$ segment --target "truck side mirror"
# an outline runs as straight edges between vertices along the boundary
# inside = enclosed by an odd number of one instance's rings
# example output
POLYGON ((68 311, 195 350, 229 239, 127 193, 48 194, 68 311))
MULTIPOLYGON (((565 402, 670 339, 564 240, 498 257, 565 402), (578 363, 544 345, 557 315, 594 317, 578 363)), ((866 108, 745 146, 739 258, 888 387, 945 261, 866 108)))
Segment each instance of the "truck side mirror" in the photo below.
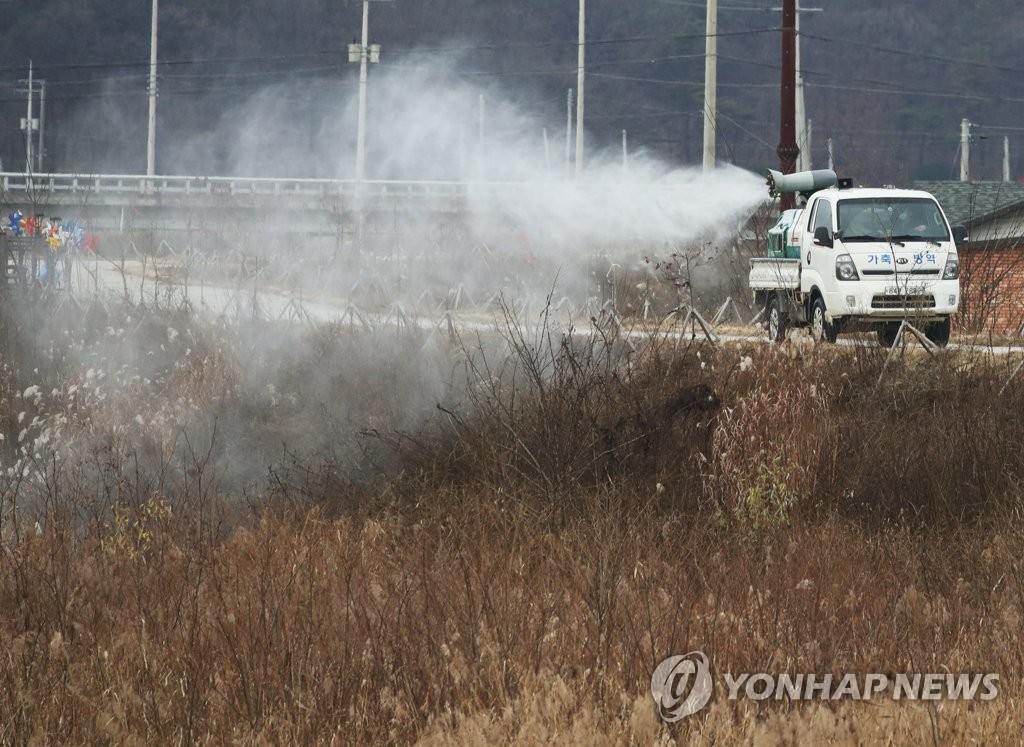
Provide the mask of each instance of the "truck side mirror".
POLYGON ((814 231, 813 238, 815 243, 824 247, 833 248, 833 241, 829 229, 825 226, 818 226, 814 231))
POLYGON ((953 239, 956 244, 961 244, 967 241, 968 236, 968 232, 966 227, 962 225, 957 225, 952 227, 953 239))

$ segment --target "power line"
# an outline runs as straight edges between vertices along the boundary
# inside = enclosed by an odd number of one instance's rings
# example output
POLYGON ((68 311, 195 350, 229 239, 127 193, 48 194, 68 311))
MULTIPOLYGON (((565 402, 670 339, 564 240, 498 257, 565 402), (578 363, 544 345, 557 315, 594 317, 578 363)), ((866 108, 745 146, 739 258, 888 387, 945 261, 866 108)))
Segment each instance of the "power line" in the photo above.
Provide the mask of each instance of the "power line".
MULTIPOLYGON (((231 56, 200 58, 166 59, 158 61, 159 67, 187 66, 229 62, 234 63, 250 63, 305 59, 327 56, 341 56, 342 52, 338 50, 320 50, 311 52, 282 55, 231 56)), ((431 47, 395 47, 392 52, 405 54, 470 51, 490 51, 561 46, 578 46, 578 40, 552 40, 546 41, 502 44, 486 44, 431 47)), ((64 70, 74 70, 130 68, 145 68, 149 66, 148 60, 121 60, 123 61, 54 63, 39 66, 40 71, 53 72, 64 70)), ((618 37, 588 40, 588 46, 595 46, 689 40, 707 38, 705 33, 693 34, 671 34, 651 36, 618 37)), ((743 37, 781 31, 779 27, 766 28, 717 33, 717 37, 743 37)), ((0 73, 20 71, 21 66, 0 66, 0 73)))
MULTIPOLYGON (((676 86, 703 88, 703 81, 694 81, 622 75, 607 73, 593 73, 592 75, 599 78, 632 82, 640 82, 676 86)), ((718 83, 718 87, 741 88, 778 88, 778 83, 718 83)))
MULTIPOLYGON (((161 90, 161 96, 173 96, 196 95, 209 93, 240 94, 266 88, 265 84, 256 82, 250 83, 241 82, 222 86, 212 85, 201 87, 181 88, 169 87, 161 90)), ((71 101, 109 99, 133 99, 145 94, 142 88, 134 90, 70 93, 47 96, 47 100, 71 101)), ((355 81, 337 79, 335 80, 323 80, 304 83, 301 89, 288 89, 286 93, 305 96, 310 90, 334 90, 355 86, 355 81)), ((18 103, 22 101, 21 97, 0 97, 0 104, 18 103)), ((185 81, 175 81, 181 85, 185 81)))
MULTIPOLYGON (((159 66, 178 66, 230 62, 248 63, 309 58, 330 55, 342 55, 337 49, 329 51, 319 51, 287 55, 237 56, 183 59, 167 59, 159 61, 159 66)), ((44 71, 126 68, 138 67, 147 69, 150 63, 146 61, 88 62, 56 63, 38 66, 44 71)), ((20 70, 20 66, 0 67, 0 72, 20 70)))
POLYGON ((949 57, 944 55, 937 55, 888 47, 852 40, 822 36, 801 31, 801 37, 831 44, 839 44, 867 49, 879 52, 918 59, 923 59, 953 64, 959 64, 1017 74, 1024 74, 1024 69, 949 57))
POLYGON ((1024 127, 1016 126, 1005 126, 989 125, 974 123, 972 123, 972 127, 978 129, 985 129, 1007 131, 1024 131, 1024 127))
MULTIPOLYGON (((703 9, 707 7, 707 2, 692 2, 685 0, 651 0, 654 2, 665 5, 684 7, 693 7, 703 9)), ((741 11, 745 12, 749 11, 770 12, 772 8, 766 4, 758 7, 752 6, 718 6, 719 10, 737 11, 741 11)))
POLYGON ((718 119, 723 119, 731 123, 743 132, 749 137, 753 138, 757 142, 774 151, 776 146, 772 145, 741 125, 738 121, 718 111, 718 119))
POLYGON ((915 96, 974 101, 992 100, 1000 102, 1019 103, 1024 103, 1024 98, 1008 97, 1002 94, 968 93, 937 91, 927 91, 908 89, 897 89, 875 88, 819 83, 804 82, 806 86, 817 88, 868 93, 907 96, 915 96))
MULTIPOLYGON (((493 51, 509 49, 524 49, 557 46, 578 47, 578 40, 556 40, 502 44, 462 45, 433 47, 395 47, 394 53, 425 53, 475 51, 493 51)), ((691 33, 689 34, 673 34, 653 36, 618 37, 602 39, 588 39, 586 45, 590 46, 702 39, 706 38, 706 33, 691 33)), ((767 27, 758 29, 743 30, 731 32, 720 32, 714 36, 723 37, 741 37, 782 31, 780 27, 767 27)))
POLYGON ((704 59, 705 55, 702 51, 701 53, 670 55, 640 58, 617 60, 599 61, 588 63, 588 68, 599 67, 606 67, 619 65, 642 64, 649 64, 658 62, 682 60, 685 59, 704 59))
MULTIPOLYGON (((884 87, 883 92, 910 95, 929 95, 932 93, 918 89, 892 88, 889 81, 870 78, 864 78, 844 76, 838 76, 833 73, 829 73, 801 68, 801 73, 806 76, 827 78, 853 82, 865 83, 871 85, 884 87)), ((726 55, 719 55, 720 58, 735 62, 741 63, 772 70, 781 70, 780 66, 773 63, 734 57, 726 55)), ((830 84, 822 83, 814 84, 805 81, 805 85, 819 87, 828 87, 830 84)), ((877 89, 854 89, 849 90, 862 90, 866 92, 875 92, 877 89)), ((935 95, 943 95, 950 92, 935 92, 935 95)), ((972 94, 961 94, 966 97, 973 98, 972 94)))
POLYGON ((160 80, 169 81, 206 80, 222 80, 259 77, 264 78, 270 75, 289 75, 306 74, 320 72, 339 71, 345 68, 340 62, 338 64, 325 66, 297 68, 282 70, 246 72, 212 73, 163 74, 160 80))

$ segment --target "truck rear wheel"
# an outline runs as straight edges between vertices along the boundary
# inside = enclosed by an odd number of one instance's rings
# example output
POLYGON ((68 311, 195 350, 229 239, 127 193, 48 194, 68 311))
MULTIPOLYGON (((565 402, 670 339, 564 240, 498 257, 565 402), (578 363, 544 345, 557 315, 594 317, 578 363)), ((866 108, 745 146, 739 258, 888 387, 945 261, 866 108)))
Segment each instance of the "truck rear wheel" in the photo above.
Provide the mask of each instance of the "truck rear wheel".
POLYGON ((837 338, 837 331, 836 326, 827 320, 825 303, 821 296, 816 296, 811 308, 811 329, 812 337, 815 342, 823 342, 834 343, 837 338))
POLYGON ((946 347, 950 339, 951 327, 950 317, 946 317, 941 321, 928 324, 925 329, 925 333, 928 339, 939 347, 942 348, 946 347))
POLYGON ((773 293, 770 297, 767 307, 767 328, 769 339, 773 342, 782 342, 785 338, 788 325, 788 318, 783 310, 783 306, 778 294, 773 293))

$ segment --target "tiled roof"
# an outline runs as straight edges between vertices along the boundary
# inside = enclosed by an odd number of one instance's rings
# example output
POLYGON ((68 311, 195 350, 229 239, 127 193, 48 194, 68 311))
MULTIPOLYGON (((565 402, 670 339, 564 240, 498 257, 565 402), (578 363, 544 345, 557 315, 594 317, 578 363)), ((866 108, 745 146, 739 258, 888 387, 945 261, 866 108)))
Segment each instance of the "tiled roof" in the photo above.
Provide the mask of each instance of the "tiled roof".
POLYGON ((919 181, 914 183, 914 188, 928 191, 936 197, 952 224, 961 224, 970 228, 972 223, 981 223, 997 214, 1002 213, 1015 206, 1024 206, 1024 183, 996 181, 975 181, 971 182, 949 181, 919 181))

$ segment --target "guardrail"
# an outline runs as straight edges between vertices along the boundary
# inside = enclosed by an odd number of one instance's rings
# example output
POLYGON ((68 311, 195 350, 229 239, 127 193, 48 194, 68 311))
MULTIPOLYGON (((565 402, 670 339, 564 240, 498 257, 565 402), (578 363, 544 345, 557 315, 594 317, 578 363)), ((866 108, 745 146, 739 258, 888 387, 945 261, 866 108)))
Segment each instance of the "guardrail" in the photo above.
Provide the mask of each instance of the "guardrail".
MULTIPOLYGON (((497 195, 513 193, 531 193, 546 189, 568 189, 599 193, 621 189, 621 185, 610 183, 595 183, 552 180, 537 182, 392 180, 358 180, 294 178, 195 176, 155 176, 120 174, 80 174, 0 172, 0 188, 5 193, 33 195, 46 193, 58 195, 88 194, 133 195, 141 196, 162 194, 183 195, 246 195, 322 197, 327 196, 343 196, 433 198, 458 198, 471 194, 497 195)), ((670 184, 660 185, 655 183, 645 186, 652 194, 663 193, 671 196, 677 189, 670 184)))
POLYGON ((138 195, 166 194, 185 195, 196 194, 311 196, 350 196, 453 197, 463 196, 468 188, 465 182, 413 181, 310 179, 250 178, 191 176, 155 176, 112 174, 29 174, 0 171, 0 182, 4 191, 10 193, 29 193, 75 194, 80 193, 138 195))

